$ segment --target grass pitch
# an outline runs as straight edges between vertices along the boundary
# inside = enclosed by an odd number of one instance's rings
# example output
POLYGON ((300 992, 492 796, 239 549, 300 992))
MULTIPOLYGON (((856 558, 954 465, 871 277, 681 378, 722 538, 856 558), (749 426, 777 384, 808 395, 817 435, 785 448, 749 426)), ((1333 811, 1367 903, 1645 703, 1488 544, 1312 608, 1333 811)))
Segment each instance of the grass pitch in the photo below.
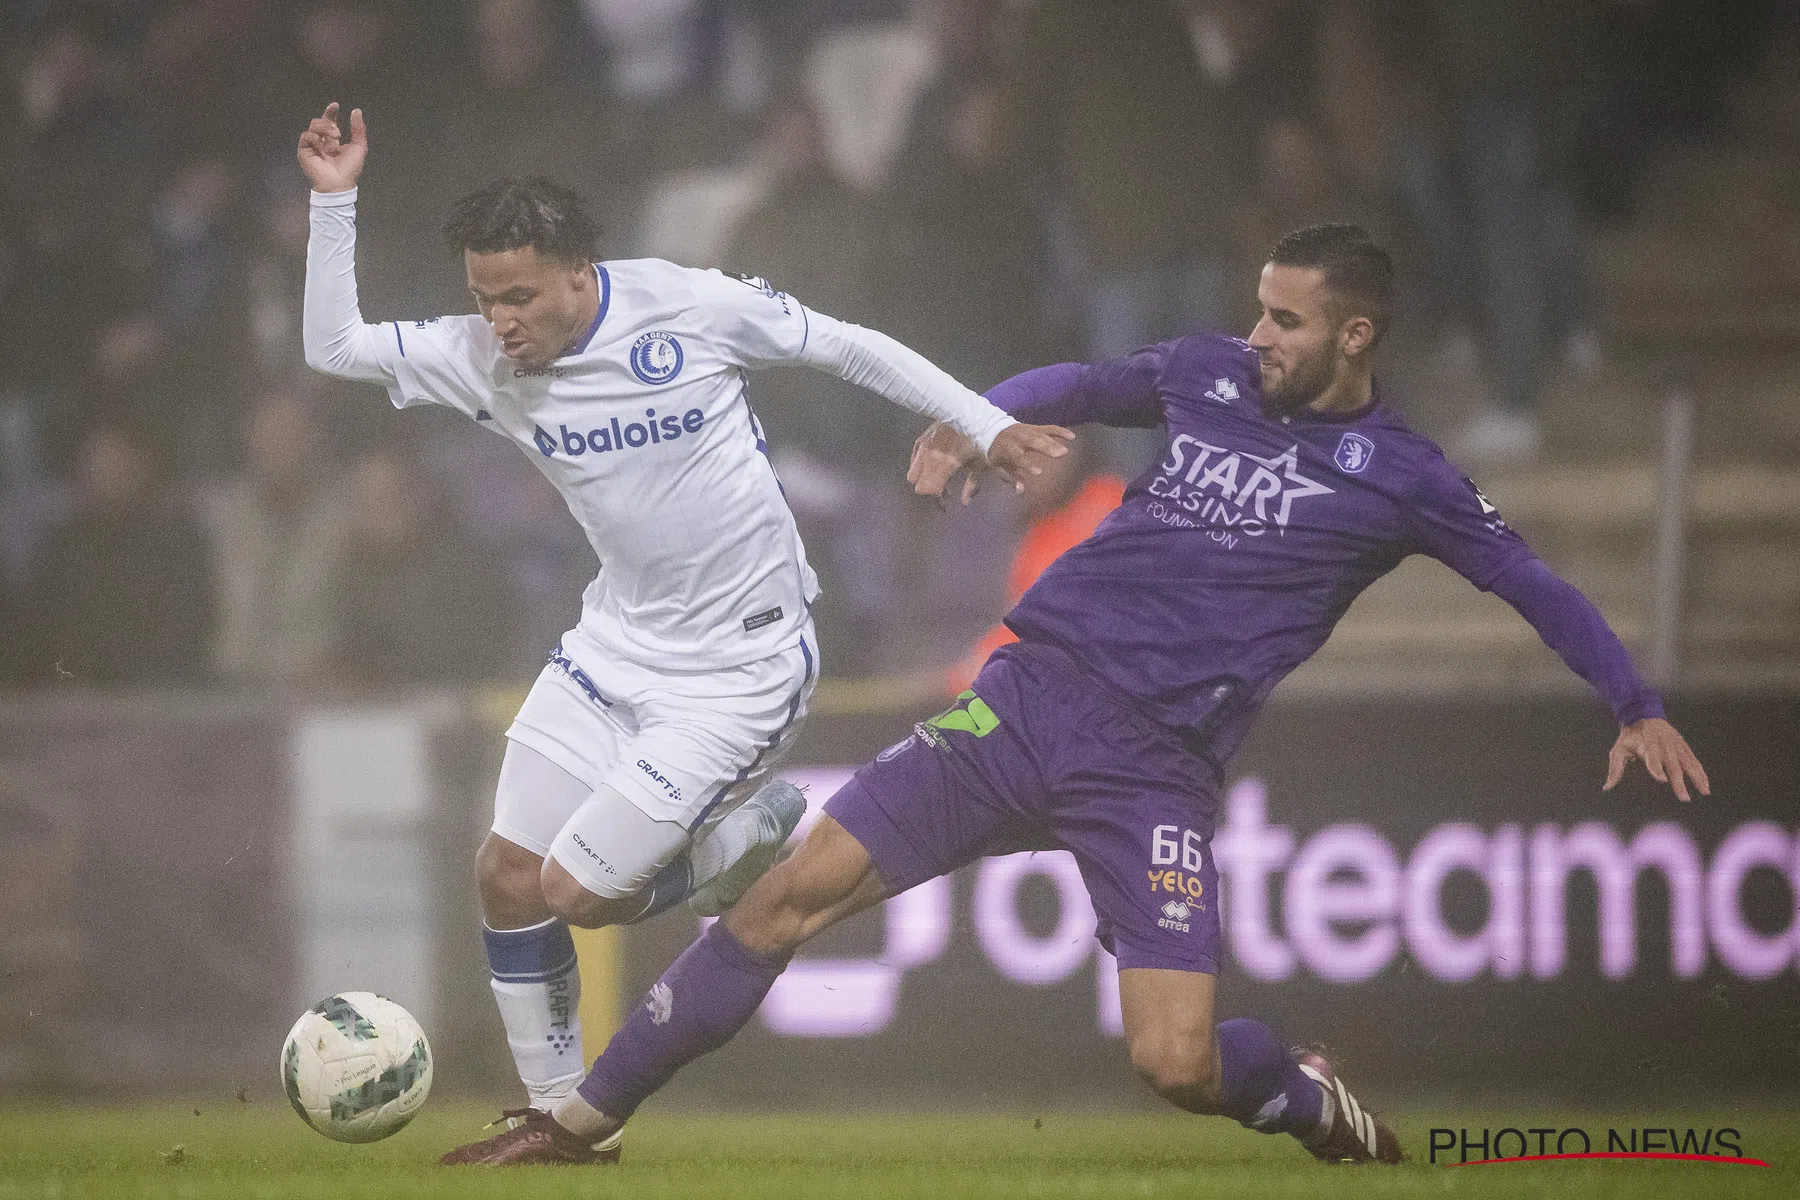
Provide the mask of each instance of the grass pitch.
POLYGON ((1516 1163, 1449 1169, 1423 1163, 1428 1129, 1517 1125, 1522 1112, 1400 1112, 1395 1123, 1415 1162, 1400 1168, 1327 1168, 1314 1163, 1289 1138, 1257 1136, 1224 1121, 1171 1114, 1002 1116, 976 1115, 694 1117, 647 1114, 632 1123, 622 1168, 541 1168, 484 1172, 436 1167, 438 1153, 475 1135, 491 1113, 435 1104, 396 1137, 369 1146, 339 1146, 306 1129, 283 1104, 225 1102, 222 1106, 0 1109, 0 1200, 162 1197, 276 1200, 299 1197, 461 1200, 465 1198, 614 1197, 644 1200, 711 1196, 797 1200, 807 1197, 1177 1197, 1214 1198, 1358 1196, 1655 1198, 1800 1196, 1800 1115, 1775 1111, 1694 1113, 1530 1113, 1532 1122, 1589 1129, 1666 1124, 1738 1128, 1745 1155, 1767 1160, 1773 1168, 1662 1162, 1516 1163))

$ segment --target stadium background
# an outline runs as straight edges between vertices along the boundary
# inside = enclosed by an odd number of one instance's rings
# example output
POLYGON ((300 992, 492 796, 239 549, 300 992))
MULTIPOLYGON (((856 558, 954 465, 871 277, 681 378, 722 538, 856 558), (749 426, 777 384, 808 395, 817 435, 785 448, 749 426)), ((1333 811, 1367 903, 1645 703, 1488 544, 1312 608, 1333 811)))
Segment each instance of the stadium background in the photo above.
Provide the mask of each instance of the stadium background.
MULTIPOLYGON (((1382 378, 1414 421, 1447 444, 1553 565, 1590 593, 1659 681, 1715 780, 1714 798, 1683 809, 1643 780, 1601 798, 1606 717, 1508 608, 1416 560, 1358 602, 1323 653, 1283 687, 1233 774, 1224 1007, 1334 1045, 1386 1096, 1767 1096, 1800 1079, 1800 404, 1800 18, 1791 4, 1572 4, 626 0, 299 4, 104 1, 10 4, 0 19, 9 117, 0 133, 0 797, 0 1091, 9 1097, 272 1089, 274 1050, 295 1011, 329 990, 380 989, 427 1021, 448 1092, 491 1099, 510 1074, 485 981, 470 868, 509 714, 593 570, 577 528, 517 454, 445 413, 395 415, 378 393, 309 376, 298 355, 306 192, 291 159, 294 134, 329 98, 366 108, 375 145, 361 204, 363 305, 372 317, 467 310, 458 265, 434 244, 447 200, 499 172, 556 174, 596 202, 613 256, 650 254, 759 272, 818 308, 894 332, 980 388, 1031 363, 1102 356, 1197 325, 1246 328, 1258 257, 1276 232, 1320 218, 1364 220, 1396 249, 1407 291, 1382 378)), ((1083 904, 1057 855, 992 861, 873 912, 810 951, 744 1038, 671 1088, 671 1106, 1137 1105, 1083 904)), ((818 794, 933 710, 1081 479, 948 514, 909 499, 899 478, 910 422, 829 381, 775 372, 752 385, 824 582, 825 683, 793 761, 818 794)), ((581 942, 591 1045, 695 930, 676 916, 581 942)), ((1130 439, 1091 437, 1082 471, 1135 473, 1149 452, 1130 439)))

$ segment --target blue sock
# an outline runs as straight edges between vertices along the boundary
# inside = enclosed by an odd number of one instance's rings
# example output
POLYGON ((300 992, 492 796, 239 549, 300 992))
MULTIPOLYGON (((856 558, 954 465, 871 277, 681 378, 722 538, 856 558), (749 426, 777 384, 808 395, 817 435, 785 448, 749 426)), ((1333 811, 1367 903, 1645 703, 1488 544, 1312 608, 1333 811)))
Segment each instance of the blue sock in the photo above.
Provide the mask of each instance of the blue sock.
POLYGON ((578 1088, 583 1099, 607 1116, 624 1120, 683 1066, 729 1041, 750 1019, 787 963, 786 957, 773 960, 751 953, 719 921, 681 954, 630 1015, 578 1088))
POLYGON ((685 852, 659 871, 642 893, 646 898, 643 910, 623 924, 636 924, 656 916, 684 900, 691 894, 693 889, 691 860, 685 852))
POLYGON ((1219 1023, 1216 1033, 1222 1080, 1222 1113, 1252 1129, 1267 1133, 1291 1133, 1303 1139, 1315 1132, 1322 1117, 1323 1095, 1319 1085, 1303 1072, 1265 1024, 1252 1019, 1234 1019, 1219 1023))
POLYGON ((584 1074, 585 1061, 579 1017, 580 979, 573 940, 567 923, 552 919, 522 929, 500 930, 485 927, 483 934, 492 976, 492 987, 514 1060, 532 1107, 547 1109, 573 1088, 584 1074))
POLYGON ((491 971, 496 980, 512 983, 539 983, 561 975, 574 968, 576 953, 569 927, 565 922, 553 918, 525 928, 498 930, 483 925, 483 936, 491 971))

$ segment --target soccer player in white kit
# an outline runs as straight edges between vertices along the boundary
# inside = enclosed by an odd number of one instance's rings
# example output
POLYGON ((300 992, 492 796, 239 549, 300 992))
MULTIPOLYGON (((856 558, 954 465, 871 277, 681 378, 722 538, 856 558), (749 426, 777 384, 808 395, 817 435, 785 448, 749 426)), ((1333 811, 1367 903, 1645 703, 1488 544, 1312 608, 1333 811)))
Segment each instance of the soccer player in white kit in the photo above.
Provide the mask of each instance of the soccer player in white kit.
POLYGON ((959 429, 1015 478, 1064 453, 1065 429, 1020 424, 892 338, 815 313, 763 282, 651 260, 593 262, 597 230, 572 194, 546 181, 501 180, 457 202, 445 232, 463 257, 480 314, 365 325, 358 306, 354 264, 356 187, 369 146, 360 109, 343 141, 334 103, 302 133, 297 157, 313 188, 304 313, 306 362, 327 374, 385 384, 396 407, 442 403, 516 443, 562 495, 602 562, 577 626, 562 637, 509 730, 491 830, 476 860, 494 990, 531 1110, 547 1111, 584 1076, 575 957, 569 928, 638 922, 685 899, 704 915, 724 911, 770 864, 804 812, 804 799, 785 783, 758 787, 792 740, 819 670, 808 606, 819 591, 745 393, 747 369, 793 361, 826 371, 959 429))

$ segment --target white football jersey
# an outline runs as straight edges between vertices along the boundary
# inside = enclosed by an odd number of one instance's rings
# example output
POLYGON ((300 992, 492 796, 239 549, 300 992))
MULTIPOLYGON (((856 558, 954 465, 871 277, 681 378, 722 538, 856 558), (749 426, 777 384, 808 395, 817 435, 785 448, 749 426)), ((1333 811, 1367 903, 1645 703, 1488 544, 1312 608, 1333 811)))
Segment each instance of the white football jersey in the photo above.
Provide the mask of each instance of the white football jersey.
POLYGON ((445 403, 518 444, 563 497, 601 561, 600 573, 586 590, 579 631, 610 652, 662 669, 717 669, 766 657, 795 645, 818 587, 748 400, 745 369, 797 359, 808 340, 809 315, 800 303, 762 283, 654 260, 597 264, 600 304, 595 322, 575 350, 543 368, 529 369, 504 356, 487 320, 475 315, 393 323, 395 383, 388 388, 395 404, 445 403))
POLYGON ((886 335, 814 313, 764 282, 649 259, 595 264, 599 303, 594 322, 572 351, 539 369, 507 359, 486 319, 473 315, 369 325, 361 321, 354 274, 355 191, 313 195, 304 320, 308 364, 330 374, 385 383, 397 407, 430 402, 452 407, 516 443, 561 494, 601 561, 600 573, 587 590, 577 635, 610 653, 660 670, 718 670, 765 658, 796 645, 817 587, 746 394, 747 369, 799 361, 856 383, 926 415, 947 420, 984 450, 1013 419, 886 335))

